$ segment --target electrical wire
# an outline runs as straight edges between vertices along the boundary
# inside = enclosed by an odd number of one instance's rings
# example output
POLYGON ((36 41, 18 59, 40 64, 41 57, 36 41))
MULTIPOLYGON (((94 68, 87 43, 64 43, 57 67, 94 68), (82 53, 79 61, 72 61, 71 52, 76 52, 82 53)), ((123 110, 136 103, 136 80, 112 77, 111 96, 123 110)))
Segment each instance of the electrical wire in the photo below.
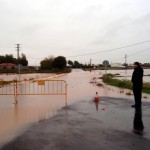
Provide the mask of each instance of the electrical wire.
MULTIPOLYGON (((129 58, 144 52, 150 50, 150 48, 147 49, 138 51, 139 52, 133 53, 127 56, 127 58, 129 58)), ((110 60, 112 61, 113 60, 117 60, 124 59, 124 57, 120 57, 118 58, 114 58, 110 60)), ((98 61, 97 59, 96 61, 98 61)))
POLYGON ((141 50, 128 56, 128 58, 139 54, 144 52, 150 50, 150 48, 143 50, 141 50))
POLYGON ((125 48, 131 47, 143 44, 150 42, 150 40, 142 42, 129 45, 124 46, 117 48, 105 50, 97 52, 91 53, 82 54, 78 55, 71 56, 67 56, 67 58, 70 57, 76 57, 83 56, 92 55, 100 53, 108 52, 118 50, 125 48))
MULTIPOLYGON (((75 57, 83 56, 92 55, 100 53, 108 52, 113 51, 119 50, 125 48, 131 47, 143 44, 148 43, 150 42, 150 40, 146 40, 148 41, 145 41, 138 43, 128 45, 116 48, 112 49, 106 50, 101 51, 92 53, 83 54, 71 56, 67 56, 66 58, 75 57)), ((30 58, 31 59, 44 59, 42 58, 32 58, 34 57, 30 58)), ((139 52, 135 52, 137 53, 131 54, 132 55, 137 55, 139 52)), ((118 59, 122 59, 125 57, 120 57, 122 58, 116 58, 116 61, 118 59)), ((140 54, 142 51, 150 50, 148 49, 144 50, 140 51, 140 54)), ((115 60, 114 58, 113 60, 115 60)))

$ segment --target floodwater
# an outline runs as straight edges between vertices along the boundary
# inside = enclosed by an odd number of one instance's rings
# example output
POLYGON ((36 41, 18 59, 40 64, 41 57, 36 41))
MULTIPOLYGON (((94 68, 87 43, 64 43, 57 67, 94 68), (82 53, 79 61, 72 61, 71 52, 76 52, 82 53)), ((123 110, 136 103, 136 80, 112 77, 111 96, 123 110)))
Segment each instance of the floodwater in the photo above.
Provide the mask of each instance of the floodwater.
MULTIPOLYGON (((44 120, 56 114, 57 114, 58 110, 64 106, 65 106, 65 96, 19 96, 19 103, 16 105, 13 104, 13 96, 0 96, 0 141, 1 145, 11 140, 22 133, 23 132, 30 126, 36 123, 44 120)), ((99 87, 94 83, 90 83, 90 81, 93 81, 94 76, 96 78, 100 76, 100 72, 98 71, 89 72, 85 72, 79 69, 76 69, 71 72, 73 73, 68 74, 58 77, 58 79, 66 80, 68 85, 68 105, 69 105, 75 102, 85 99, 92 99, 95 97, 95 93, 98 92, 99 96, 115 97, 126 98, 131 99, 133 102, 133 95, 129 96, 125 93, 131 92, 130 90, 122 89, 116 88, 118 87, 113 87, 106 85, 99 87)), ((142 95, 146 98, 144 99, 143 97, 143 101, 150 101, 150 95, 146 94, 142 95)), ((51 75, 46 74, 47 75, 42 77, 46 78, 49 78, 51 75)), ((102 82, 99 79, 98 82, 102 82)), ((118 69, 117 72, 118 74, 118 69)))
MULTIPOLYGON (((116 74, 120 74, 118 75, 123 77, 116 77, 119 79, 124 79, 131 80, 132 75, 133 71, 133 69, 129 69, 131 70, 107 70, 107 73, 116 74)), ((143 80, 145 82, 150 82, 150 69, 144 69, 144 73, 143 80)), ((95 71, 97 72, 99 72, 103 74, 106 72, 103 70, 99 71, 95 71)))
MULTIPOLYGON (((42 73, 36 74, 38 73, 33 73, 31 74, 21 74, 21 80, 28 80, 35 79, 46 78, 55 76, 57 74, 53 74, 51 73, 52 74, 46 73, 42 73)), ((18 74, 0 74, 0 80, 9 81, 15 80, 19 80, 19 78, 18 74)))

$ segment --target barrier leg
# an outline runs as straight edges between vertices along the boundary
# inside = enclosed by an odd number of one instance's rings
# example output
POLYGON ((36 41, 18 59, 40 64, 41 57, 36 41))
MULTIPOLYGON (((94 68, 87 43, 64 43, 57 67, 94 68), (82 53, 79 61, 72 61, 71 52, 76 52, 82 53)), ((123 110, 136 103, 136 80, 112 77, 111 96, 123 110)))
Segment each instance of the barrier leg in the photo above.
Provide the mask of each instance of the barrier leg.
POLYGON ((17 95, 18 97, 17 89, 18 91, 17 82, 15 82, 14 85, 14 100, 13 104, 17 104, 18 102, 17 95))
POLYGON ((18 102, 17 95, 14 95, 14 100, 13 104, 17 104, 18 102))

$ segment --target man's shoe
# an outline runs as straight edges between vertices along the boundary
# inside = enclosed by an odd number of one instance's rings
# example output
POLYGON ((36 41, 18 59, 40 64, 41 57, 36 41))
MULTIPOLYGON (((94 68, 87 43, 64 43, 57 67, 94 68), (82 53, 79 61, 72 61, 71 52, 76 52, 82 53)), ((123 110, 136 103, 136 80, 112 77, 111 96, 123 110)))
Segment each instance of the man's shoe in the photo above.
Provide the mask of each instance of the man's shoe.
POLYGON ((135 108, 137 106, 135 105, 131 105, 131 107, 135 108))

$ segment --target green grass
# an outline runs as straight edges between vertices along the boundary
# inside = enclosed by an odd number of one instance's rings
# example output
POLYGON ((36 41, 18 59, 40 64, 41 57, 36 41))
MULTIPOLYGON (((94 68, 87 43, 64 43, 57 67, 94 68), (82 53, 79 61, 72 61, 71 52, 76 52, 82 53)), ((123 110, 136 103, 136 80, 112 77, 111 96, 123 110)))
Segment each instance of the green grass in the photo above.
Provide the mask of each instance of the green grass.
POLYGON ((150 94, 150 89, 144 89, 143 87, 142 91, 143 93, 147 93, 150 94))
MULTIPOLYGON (((100 78, 104 81, 103 82, 109 85, 118 87, 123 88, 132 89, 132 82, 128 80, 121 80, 113 78, 116 76, 112 74, 106 74, 105 76, 104 74, 102 78, 100 78)), ((150 94, 150 83, 148 82, 147 82, 143 84, 143 87, 142 92, 150 94)))

